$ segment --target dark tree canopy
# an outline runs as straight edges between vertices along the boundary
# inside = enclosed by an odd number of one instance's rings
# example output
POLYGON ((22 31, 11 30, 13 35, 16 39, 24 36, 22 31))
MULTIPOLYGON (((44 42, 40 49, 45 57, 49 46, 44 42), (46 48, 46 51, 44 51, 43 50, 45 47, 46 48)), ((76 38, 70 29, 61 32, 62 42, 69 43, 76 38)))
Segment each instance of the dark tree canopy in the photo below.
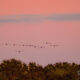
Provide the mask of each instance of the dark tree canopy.
POLYGON ((71 64, 67 62, 65 62, 61 63, 61 62, 54 64, 48 64, 48 65, 44 67, 40 65, 35 64, 37 63, 32 62, 31 61, 28 65, 18 60, 14 59, 9 59, 11 60, 5 60, 1 63, 0 64, 0 80, 80 80, 80 75, 79 73, 80 69, 80 65, 78 64, 73 63, 71 64))

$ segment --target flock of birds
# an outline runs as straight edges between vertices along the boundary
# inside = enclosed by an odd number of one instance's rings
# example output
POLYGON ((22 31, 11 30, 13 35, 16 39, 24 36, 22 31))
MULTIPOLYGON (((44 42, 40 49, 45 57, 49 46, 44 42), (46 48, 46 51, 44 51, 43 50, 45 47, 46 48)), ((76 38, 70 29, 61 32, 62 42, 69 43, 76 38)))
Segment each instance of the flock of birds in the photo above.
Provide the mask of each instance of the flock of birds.
MULTIPOLYGON (((36 48, 40 48, 41 49, 49 47, 51 48, 55 48, 59 46, 58 44, 53 44, 50 42, 43 42, 43 44, 41 45, 29 44, 23 43, 17 44, 19 43, 11 43, 5 42, 1 44, 0 45, 1 46, 6 46, 19 47, 23 47, 36 48)), ((20 53, 25 52, 22 50, 18 50, 15 52, 20 53)))

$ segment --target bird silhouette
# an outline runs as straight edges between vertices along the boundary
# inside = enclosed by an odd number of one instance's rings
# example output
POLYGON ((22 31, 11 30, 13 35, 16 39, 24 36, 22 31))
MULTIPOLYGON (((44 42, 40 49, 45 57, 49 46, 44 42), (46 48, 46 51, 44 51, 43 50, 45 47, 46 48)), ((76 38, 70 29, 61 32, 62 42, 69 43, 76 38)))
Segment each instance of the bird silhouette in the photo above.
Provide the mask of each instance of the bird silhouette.
POLYGON ((14 43, 14 44, 11 45, 16 46, 18 45, 14 43))
POLYGON ((25 51, 19 50, 15 51, 19 53, 21 53, 25 51))
POLYGON ((45 46, 41 46, 38 48, 45 48, 45 46))
POLYGON ((3 45, 7 46, 10 44, 6 43, 3 45))
POLYGON ((55 48, 59 46, 60 45, 55 44, 54 45, 50 45, 50 46, 55 48))
MULTIPOLYGON (((32 43, 28 44, 23 42, 24 43, 10 43, 6 42, 1 46, 11 46, 16 47, 14 46, 23 47, 36 48, 42 48, 40 49, 50 47, 52 48, 53 46, 55 48, 59 46, 58 44, 52 44, 52 42, 46 42, 48 41, 44 42, 44 44, 40 44, 36 43, 38 44, 32 44, 34 43, 30 44, 32 43)), ((22 51, 16 51, 20 53, 22 51)))
POLYGON ((45 42, 43 43, 47 45, 52 44, 51 42, 45 42))

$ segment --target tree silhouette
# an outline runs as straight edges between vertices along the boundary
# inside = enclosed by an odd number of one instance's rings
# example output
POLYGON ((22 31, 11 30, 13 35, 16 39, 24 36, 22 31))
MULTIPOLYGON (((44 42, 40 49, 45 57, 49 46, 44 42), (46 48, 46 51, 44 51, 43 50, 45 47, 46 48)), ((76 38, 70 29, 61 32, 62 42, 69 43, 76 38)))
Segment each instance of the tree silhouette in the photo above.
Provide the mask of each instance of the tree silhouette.
POLYGON ((78 70, 80 70, 80 66, 79 64, 71 63, 73 64, 65 62, 61 63, 61 62, 54 64, 48 64, 48 65, 44 67, 35 63, 36 62, 30 62, 28 65, 18 60, 14 59, 9 59, 11 60, 5 60, 1 63, 0 64, 0 80, 80 80, 80 75, 77 74, 78 70))

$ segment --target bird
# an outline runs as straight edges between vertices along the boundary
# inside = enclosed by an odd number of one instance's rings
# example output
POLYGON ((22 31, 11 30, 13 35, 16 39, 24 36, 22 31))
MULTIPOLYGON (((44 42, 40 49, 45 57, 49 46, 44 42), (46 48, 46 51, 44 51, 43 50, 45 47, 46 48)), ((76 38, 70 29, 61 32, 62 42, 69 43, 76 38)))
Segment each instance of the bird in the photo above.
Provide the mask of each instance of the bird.
POLYGON ((41 49, 46 47, 44 46, 38 46, 38 48, 42 48, 41 49))
MULTIPOLYGON (((45 41, 47 42, 43 42, 43 45, 34 44, 30 44, 24 43, 24 42, 20 44, 14 43, 10 43, 6 42, 3 44, 1 45, 8 46, 13 46, 14 47, 19 46, 23 47, 36 48, 42 48, 40 49, 48 47, 53 48, 55 48, 59 46, 58 44, 54 44, 51 42, 45 41)), ((24 51, 18 50, 20 51, 15 51, 19 53, 23 52, 24 51)))
POLYGON ((60 46, 56 44, 52 45, 49 45, 53 47, 55 47, 53 48, 60 46))
POLYGON ((20 45, 24 47, 25 45, 24 44, 20 45))
POLYGON ((36 48, 38 47, 34 45, 33 47, 36 48))
POLYGON ((44 42, 46 43, 43 43, 47 45, 52 44, 51 42, 44 42))
POLYGON ((15 44, 11 44, 14 46, 18 45, 14 43, 15 44))
POLYGON ((19 53, 21 53, 25 51, 19 50, 15 51, 19 53))
POLYGON ((6 43, 3 45, 7 46, 10 44, 6 43))

